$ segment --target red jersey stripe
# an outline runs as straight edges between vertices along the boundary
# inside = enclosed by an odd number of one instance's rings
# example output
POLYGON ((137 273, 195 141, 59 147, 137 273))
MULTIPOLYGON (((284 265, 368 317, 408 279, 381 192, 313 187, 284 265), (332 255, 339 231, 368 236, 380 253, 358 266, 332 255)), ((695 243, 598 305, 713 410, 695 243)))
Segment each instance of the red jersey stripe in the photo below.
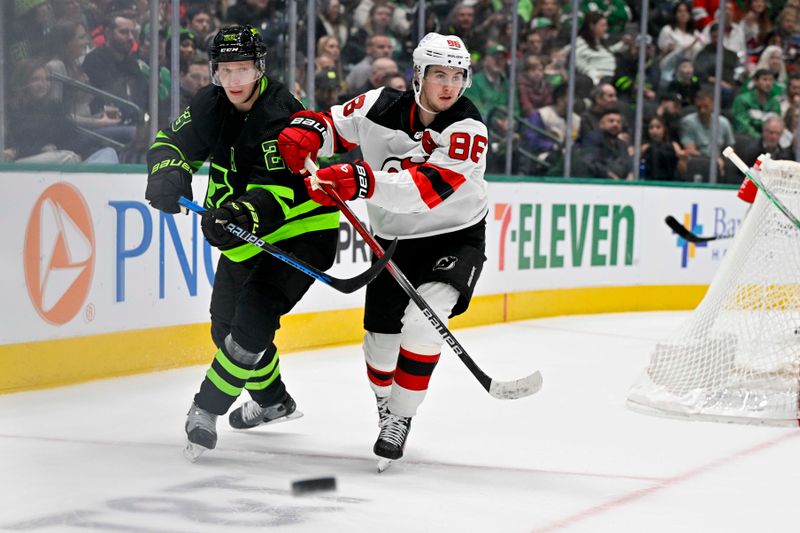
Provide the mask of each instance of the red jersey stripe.
POLYGON ((433 208, 445 200, 459 188, 462 184, 466 182, 466 178, 461 174, 448 169, 426 163, 410 169, 411 175, 420 193, 421 198, 429 208, 433 208))

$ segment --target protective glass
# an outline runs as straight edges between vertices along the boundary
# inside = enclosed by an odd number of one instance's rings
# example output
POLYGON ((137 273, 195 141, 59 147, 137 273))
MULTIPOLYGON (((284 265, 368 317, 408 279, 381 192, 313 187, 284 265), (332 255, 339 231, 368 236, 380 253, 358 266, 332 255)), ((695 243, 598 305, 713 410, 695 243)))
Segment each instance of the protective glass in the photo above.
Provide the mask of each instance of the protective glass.
POLYGON ((447 73, 439 71, 426 73, 425 81, 435 85, 453 87, 459 89, 463 87, 466 83, 466 77, 464 72, 447 73))
POLYGON ((210 63, 211 77, 212 83, 218 86, 224 87, 232 87, 245 86, 258 80, 261 76, 262 72, 256 65, 254 61, 240 61, 236 62, 230 62, 210 63))

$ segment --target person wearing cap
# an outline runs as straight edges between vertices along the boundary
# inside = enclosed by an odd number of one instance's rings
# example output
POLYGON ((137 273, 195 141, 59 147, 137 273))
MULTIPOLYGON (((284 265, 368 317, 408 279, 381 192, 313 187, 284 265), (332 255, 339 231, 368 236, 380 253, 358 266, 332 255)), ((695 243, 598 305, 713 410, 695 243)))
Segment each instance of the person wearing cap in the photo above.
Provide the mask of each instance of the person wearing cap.
MULTIPOLYGON (((299 112, 279 137, 279 150, 289 169, 304 174, 307 156, 312 160, 360 148, 364 159, 318 170, 317 179, 330 183, 344 201, 365 199, 370 226, 383 246, 394 237, 400 241, 392 259, 442 322, 467 310, 484 261, 486 218, 488 211, 487 185, 484 179, 488 146, 487 130, 478 110, 464 94, 472 82, 470 52, 458 36, 428 33, 414 49, 412 89, 402 92, 386 87, 371 90, 323 113, 299 112)), ((373 448, 380 465, 402 457, 412 418, 423 401, 444 341, 423 314, 385 269, 366 287, 363 349, 370 388, 375 393, 380 431, 373 448)), ((306 182, 312 198, 326 206, 334 203, 309 177, 306 182)))
MULTIPOLYGON (((192 31, 185 28, 179 28, 179 74, 183 73, 187 70, 189 62, 197 53, 197 37, 192 31)), ((172 46, 171 31, 168 31, 165 41, 165 56, 171 59, 172 51, 172 46)))
POLYGON ((212 338, 217 350, 188 412, 185 427, 188 441, 184 455, 194 461, 204 452, 217 446, 216 418, 227 413, 245 387, 253 399, 230 413, 229 422, 236 429, 246 429, 283 418, 297 418, 296 405, 283 383, 274 337, 282 316, 290 311, 310 287, 314 279, 228 232, 224 226, 230 222, 322 271, 332 267, 337 246, 339 214, 335 207, 321 206, 311 200, 304 185, 287 168, 278 151, 277 136, 288 123, 290 116, 304 108, 280 82, 265 77, 267 50, 257 30, 247 25, 222 28, 215 36, 209 48, 211 82, 197 92, 184 112, 168 127, 158 132, 147 154, 149 173, 145 197, 152 207, 168 214, 179 213, 179 197, 193 198, 192 176, 206 160, 210 162, 207 192, 201 202, 206 210, 200 223, 207 242, 220 250, 210 305, 212 338))
POLYGON ((341 81, 335 70, 324 70, 316 74, 315 79, 315 103, 317 110, 326 110, 332 106, 338 104, 341 91, 341 81))
POLYGON ((590 131, 579 140, 575 156, 577 161, 576 170, 574 175, 605 179, 620 180, 629 180, 633 178, 630 146, 622 132, 623 119, 619 108, 609 108, 604 110, 600 117, 596 128, 590 131))

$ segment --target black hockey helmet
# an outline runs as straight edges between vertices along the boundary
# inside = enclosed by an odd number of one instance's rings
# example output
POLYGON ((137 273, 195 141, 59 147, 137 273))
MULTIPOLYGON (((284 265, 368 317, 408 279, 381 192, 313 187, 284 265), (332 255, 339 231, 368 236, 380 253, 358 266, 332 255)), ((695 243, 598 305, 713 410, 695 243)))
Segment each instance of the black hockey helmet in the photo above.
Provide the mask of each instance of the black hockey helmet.
POLYGON ((211 78, 215 85, 224 86, 219 77, 218 65, 225 62, 254 61, 257 74, 252 78, 245 79, 240 83, 245 84, 256 80, 263 76, 266 68, 265 61, 267 49, 258 31, 250 25, 239 25, 222 28, 218 31, 209 47, 211 78))

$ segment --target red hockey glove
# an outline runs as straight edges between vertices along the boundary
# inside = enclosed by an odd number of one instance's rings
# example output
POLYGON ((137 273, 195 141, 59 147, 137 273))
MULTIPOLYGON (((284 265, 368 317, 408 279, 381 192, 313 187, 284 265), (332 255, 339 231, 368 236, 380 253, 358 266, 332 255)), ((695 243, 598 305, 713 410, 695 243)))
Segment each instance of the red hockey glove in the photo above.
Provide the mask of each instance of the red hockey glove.
POLYGON ((316 161, 318 151, 321 147, 327 134, 327 124, 321 113, 305 110, 296 113, 291 117, 289 125, 279 134, 278 141, 279 152, 287 166, 294 174, 303 172, 305 158, 310 155, 312 160, 316 161))
POLYGON ((244 243, 234 235, 227 231, 225 227, 228 223, 232 223, 241 228, 251 233, 256 233, 259 229, 259 217, 251 203, 242 201, 227 202, 217 209, 209 209, 202 214, 201 225, 204 234, 209 244, 222 250, 228 249, 244 243))
MULTIPOLYGON (((330 183, 343 201, 353 200, 359 198, 367 199, 371 197, 374 191, 375 182, 373 173, 369 165, 363 161, 357 161, 353 163, 335 165, 317 171, 317 178, 321 181, 330 183)), ((311 199, 322 205, 329 206, 335 205, 332 199, 321 189, 313 189, 310 176, 304 180, 311 199)))

